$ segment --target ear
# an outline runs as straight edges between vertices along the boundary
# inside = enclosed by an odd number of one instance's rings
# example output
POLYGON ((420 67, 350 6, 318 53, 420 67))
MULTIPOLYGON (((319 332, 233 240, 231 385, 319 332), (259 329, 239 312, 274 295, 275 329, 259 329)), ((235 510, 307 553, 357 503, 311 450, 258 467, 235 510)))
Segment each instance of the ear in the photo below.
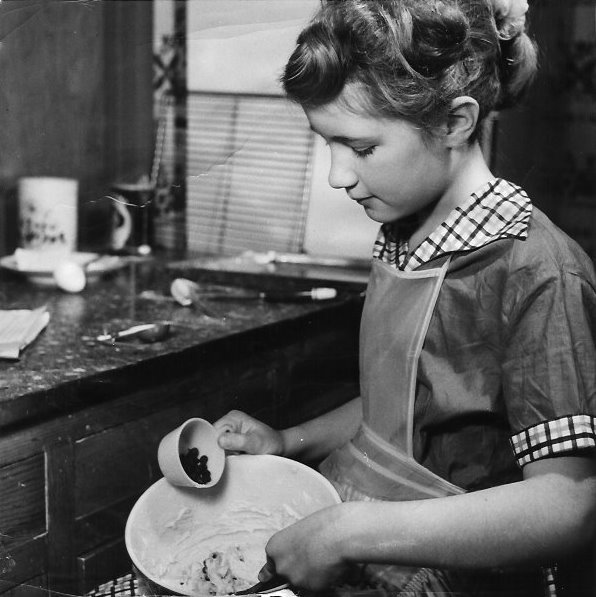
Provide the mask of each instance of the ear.
POLYGON ((479 111, 479 106, 477 101, 471 97, 467 96, 462 96, 453 100, 448 113, 444 141, 447 147, 454 148, 466 144, 476 129, 478 123, 479 111))

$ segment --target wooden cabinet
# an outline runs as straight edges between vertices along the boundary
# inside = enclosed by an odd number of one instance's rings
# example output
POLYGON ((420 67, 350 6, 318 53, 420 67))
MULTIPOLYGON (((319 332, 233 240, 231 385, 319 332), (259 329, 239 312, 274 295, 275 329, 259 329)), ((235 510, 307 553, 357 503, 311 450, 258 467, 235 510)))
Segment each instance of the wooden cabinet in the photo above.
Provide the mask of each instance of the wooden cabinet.
MULTIPOLYGON (((10 462, 0 468, 0 570, 12 569, 9 575, 21 582, 29 581, 33 584, 45 585, 45 577, 35 579, 36 573, 46 570, 44 542, 43 537, 47 526, 45 488, 45 470, 44 453, 39 452, 31 454, 22 454, 21 458, 10 462)), ((0 583, 0 590, 11 587, 11 583, 0 583)), ((0 575, 0 581, 5 580, 7 575, 0 575)))
POLYGON ((223 349, 215 345, 179 357, 174 367, 169 359, 149 377, 144 368, 130 367, 128 374, 137 389, 119 393, 116 385, 105 382, 88 403, 57 416, 15 425, 0 434, 0 529, 3 549, 10 554, 16 565, 0 576, 0 591, 15 597, 38 586, 79 596, 111 578, 130 572, 131 566, 124 544, 124 528, 129 511, 140 494, 161 476, 157 462, 157 447, 161 437, 192 415, 214 420, 233 408, 245 410, 275 426, 284 427, 329 409, 357 395, 357 333, 360 305, 355 305, 328 316, 278 323, 255 335, 243 334, 223 349))

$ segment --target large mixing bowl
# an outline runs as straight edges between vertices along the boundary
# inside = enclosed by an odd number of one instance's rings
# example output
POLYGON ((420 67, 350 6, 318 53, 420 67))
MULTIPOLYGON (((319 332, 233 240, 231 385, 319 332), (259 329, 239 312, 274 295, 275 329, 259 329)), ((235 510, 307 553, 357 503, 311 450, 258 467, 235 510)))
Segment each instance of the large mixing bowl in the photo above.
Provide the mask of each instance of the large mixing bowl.
POLYGON ((161 478, 141 496, 132 509, 126 524, 125 541, 131 560, 141 576, 148 580, 155 593, 198 595, 207 592, 204 583, 207 561, 212 579, 223 567, 218 557, 236 558, 234 572, 244 585, 234 586, 239 590, 257 582, 257 574, 266 561, 265 545, 273 533, 303 517, 323 508, 340 502, 339 496, 329 481, 310 467, 282 457, 266 455, 236 455, 227 457, 224 473, 217 485, 206 489, 176 487, 161 478))

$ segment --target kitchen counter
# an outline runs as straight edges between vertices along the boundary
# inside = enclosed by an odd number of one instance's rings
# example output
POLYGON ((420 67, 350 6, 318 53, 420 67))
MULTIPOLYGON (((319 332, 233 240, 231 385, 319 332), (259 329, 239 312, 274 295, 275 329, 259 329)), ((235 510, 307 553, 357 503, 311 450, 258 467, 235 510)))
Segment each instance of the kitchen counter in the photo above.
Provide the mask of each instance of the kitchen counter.
MULTIPOLYGON (((68 294, 54 288, 36 287, 8 271, 0 273, 0 309, 35 308, 45 304, 50 314, 50 323, 33 344, 23 351, 18 361, 0 360, 0 428, 28 418, 38 418, 87 404, 98 398, 98 391, 105 393, 106 384, 135 385, 156 367, 178 367, 181 359, 193 360, 208 347, 223 354, 243 335, 259 336, 284 333, 279 326, 289 327, 306 318, 338 317, 338 312, 349 311, 360 304, 358 284, 340 288, 340 300, 317 303, 272 303, 256 300, 227 301, 222 305, 207 303, 219 317, 208 317, 197 309, 181 307, 169 298, 169 285, 175 277, 201 278, 201 272, 183 263, 173 266, 151 259, 133 259, 121 271, 91 285, 80 294, 68 294), (111 343, 97 340, 98 335, 153 321, 172 321, 171 334, 163 341, 149 344, 134 340, 111 343)), ((302 287, 295 279, 285 282, 261 275, 260 280, 253 276, 247 281, 250 287, 302 287)), ((226 279, 231 286, 243 284, 242 276, 232 275, 226 279)), ((203 286, 206 292, 214 287, 206 281, 203 286)), ((216 289, 224 281, 220 275, 216 289)))
POLYGON ((13 562, 0 570, 0 590, 22 584, 81 596, 98 585, 130 572, 130 563, 122 538, 127 515, 139 495, 161 476, 156 457, 159 439, 186 419, 196 415, 214 421, 232 408, 242 409, 281 429, 340 405, 358 394, 357 341, 364 285, 357 281, 327 283, 339 289, 338 299, 317 303, 271 303, 260 300, 210 301, 211 316, 171 301, 169 285, 176 276, 194 279, 205 290, 225 291, 227 286, 295 290, 323 284, 326 280, 294 275, 225 273, 204 271, 193 262, 170 263, 161 259, 132 259, 122 268, 74 295, 53 288, 35 287, 12 272, 0 271, 0 309, 47 307, 51 322, 16 361, 0 360, 0 538, 0 561, 13 562), (171 335, 162 341, 147 345, 138 340, 99 342, 98 335, 153 321, 171 321, 171 335))

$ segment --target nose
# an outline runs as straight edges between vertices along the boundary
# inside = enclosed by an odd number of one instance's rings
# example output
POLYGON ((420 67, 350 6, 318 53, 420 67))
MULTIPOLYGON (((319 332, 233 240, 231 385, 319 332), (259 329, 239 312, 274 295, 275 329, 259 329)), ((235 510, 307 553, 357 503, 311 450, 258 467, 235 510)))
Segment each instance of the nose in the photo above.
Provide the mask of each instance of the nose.
POLYGON ((358 181, 358 177, 353 167, 351 157, 349 154, 349 149, 344 147, 331 148, 331 163, 328 178, 329 185, 333 188, 338 189, 350 188, 355 186, 358 181))

